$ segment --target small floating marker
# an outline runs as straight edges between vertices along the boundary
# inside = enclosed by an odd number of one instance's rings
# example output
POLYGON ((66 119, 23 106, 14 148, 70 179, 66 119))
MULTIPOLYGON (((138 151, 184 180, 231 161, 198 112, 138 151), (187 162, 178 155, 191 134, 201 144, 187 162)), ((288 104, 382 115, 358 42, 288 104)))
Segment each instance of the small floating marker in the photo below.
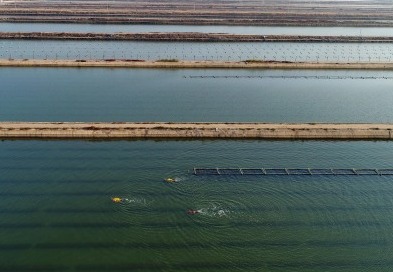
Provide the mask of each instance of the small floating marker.
POLYGON ((120 203, 124 200, 122 198, 118 197, 113 197, 111 198, 112 202, 116 203, 120 203))
POLYGON ((172 183, 176 182, 176 179, 175 178, 167 177, 169 178, 165 178, 164 181, 168 183, 172 183))

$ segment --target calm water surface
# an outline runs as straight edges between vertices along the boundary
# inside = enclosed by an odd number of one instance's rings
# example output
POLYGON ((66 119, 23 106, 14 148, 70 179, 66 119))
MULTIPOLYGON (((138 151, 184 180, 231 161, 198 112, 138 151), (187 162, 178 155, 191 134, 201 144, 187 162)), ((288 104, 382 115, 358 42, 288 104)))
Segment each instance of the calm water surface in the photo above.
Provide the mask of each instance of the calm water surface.
POLYGON ((218 167, 368 167, 385 168, 392 167, 393 147, 391 142, 255 141, 113 141, 105 142, 83 141, 1 141, 0 146, 0 212, 2 219, 0 223, 0 270, 5 271, 329 271, 392 271, 393 229, 393 179, 388 176, 229 177, 194 176, 187 172, 195 166, 218 167), (168 185, 161 180, 167 176, 178 177, 180 182, 168 185), (188 208, 200 209, 200 214, 191 217, 185 213, 188 208), (113 204, 110 199, 113 195, 126 199, 120 204, 113 204))
POLYGON ((0 23, 0 31, 9 32, 38 32, 42 31, 53 32, 105 32, 109 33, 116 32, 199 32, 222 33, 247 34, 274 35, 340 35, 357 36, 361 35, 366 36, 393 36, 393 28, 383 27, 365 27, 361 28, 357 27, 291 27, 251 26, 220 26, 186 25, 126 25, 96 24, 76 24, 48 23, 0 23))
POLYGON ((326 71, 240 70, 197 70, 113 69, 9 68, 0 68, 0 121, 158 121, 171 122, 192 121, 207 122, 211 121, 230 122, 238 121, 243 122, 393 122, 392 102, 393 98, 393 73, 388 71, 326 71), (194 76, 212 76, 209 78, 200 78, 194 76), (326 79, 319 79, 315 77, 322 77, 326 79))

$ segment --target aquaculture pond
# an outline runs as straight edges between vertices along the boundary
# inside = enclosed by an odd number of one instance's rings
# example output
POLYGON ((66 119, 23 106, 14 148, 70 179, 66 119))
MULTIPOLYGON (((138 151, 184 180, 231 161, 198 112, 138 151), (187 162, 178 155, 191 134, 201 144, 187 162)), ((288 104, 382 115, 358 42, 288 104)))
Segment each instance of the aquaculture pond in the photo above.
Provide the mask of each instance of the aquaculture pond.
POLYGON ((315 62, 391 62, 393 54, 393 44, 389 43, 277 43, 255 42, 160 42, 122 41, 74 41, 4 40, 0 40, 0 59, 132 59, 155 60, 163 59, 196 60, 234 61, 249 60, 292 61, 315 62))
POLYGON ((322 70, 266 70, 180 69, 114 69, 92 68, 87 69, 69 68, 0 68, 0 121, 133 121, 142 122, 151 121, 174 122, 370 122, 392 122, 393 116, 391 105, 393 98, 393 71, 344 71, 322 70))
MULTIPOLYGON (((393 143, 389 141, 332 141, 184 140, 85 141, 79 140, 0 140, 0 271, 306 271, 393 271, 393 175, 286 175, 282 176, 220 175, 193 175, 193 167, 214 168, 352 168, 393 169, 393 143), (175 179, 174 183, 164 182, 167 177, 175 179), (115 197, 120 199, 119 204, 112 201, 115 197)), ((0 68, 0 121, 12 121, 199 122, 371 122, 392 123, 393 72, 389 71, 170 69, 36 68, 0 68)), ((390 62, 393 55, 393 44, 212 43, 87 42, 65 41, 22 41, 0 40, 0 59, 135 59, 238 60, 257 59, 287 61, 374 62, 390 62)), ((262 34, 351 35, 391 35, 393 29, 353 28, 294 28, 198 26, 98 25, 58 24, 12 24, 0 23, 0 31, 69 31, 92 32, 193 31, 262 34)))
POLYGON ((0 223, 0 270, 5 271, 323 271, 392 271, 393 229, 393 180, 391 176, 194 176, 190 170, 194 167, 241 167, 392 168, 393 147, 392 142, 256 141, 6 141, 0 141, 0 212, 2 219, 0 223), (177 183, 167 183, 162 180, 167 177, 176 177, 177 183), (111 197, 123 198, 121 203, 112 203, 111 197), (187 214, 188 209, 198 210, 196 215, 187 214))

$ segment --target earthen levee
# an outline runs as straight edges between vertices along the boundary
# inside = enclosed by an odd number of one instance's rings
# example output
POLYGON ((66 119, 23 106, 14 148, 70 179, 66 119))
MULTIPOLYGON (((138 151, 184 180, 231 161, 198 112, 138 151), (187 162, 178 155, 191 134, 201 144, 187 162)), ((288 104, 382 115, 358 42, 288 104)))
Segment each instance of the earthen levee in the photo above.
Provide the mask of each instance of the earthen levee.
POLYGON ((191 138, 195 139, 200 138, 245 139, 251 138, 262 139, 266 138, 275 139, 382 139, 387 140, 392 139, 393 124, 349 124, 305 123, 299 124, 277 123, 120 123, 116 122, 110 123, 95 123, 59 122, 55 123, 35 122, 0 122, 0 138, 91 138, 112 139, 121 138, 191 138))
POLYGON ((206 61, 166 60, 151 61, 130 59, 116 59, 94 60, 53 60, 31 59, 0 59, 0 66, 7 67, 88 67, 131 68, 171 68, 175 69, 186 68, 198 68, 237 69, 359 69, 382 70, 389 70, 393 69, 393 62, 383 63, 369 63, 363 62, 358 63, 330 62, 301 62, 279 61, 261 61, 257 60, 245 61, 206 61))

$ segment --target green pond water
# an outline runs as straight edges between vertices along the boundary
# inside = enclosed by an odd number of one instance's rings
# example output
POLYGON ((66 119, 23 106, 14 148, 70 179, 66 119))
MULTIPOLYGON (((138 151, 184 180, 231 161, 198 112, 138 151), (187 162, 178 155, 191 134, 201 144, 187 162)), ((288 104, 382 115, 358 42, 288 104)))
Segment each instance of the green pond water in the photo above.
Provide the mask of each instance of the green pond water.
POLYGON ((392 168, 393 146, 391 142, 264 141, 7 141, 0 141, 0 271, 391 271, 393 267, 392 251, 393 247, 393 180, 391 176, 195 176, 189 171, 194 167, 245 167, 392 168), (177 183, 169 184, 162 181, 166 176, 180 179, 177 183), (121 204, 111 203, 111 196, 124 198, 121 204), (186 213, 189 208, 200 210, 200 214, 190 215, 186 213))

